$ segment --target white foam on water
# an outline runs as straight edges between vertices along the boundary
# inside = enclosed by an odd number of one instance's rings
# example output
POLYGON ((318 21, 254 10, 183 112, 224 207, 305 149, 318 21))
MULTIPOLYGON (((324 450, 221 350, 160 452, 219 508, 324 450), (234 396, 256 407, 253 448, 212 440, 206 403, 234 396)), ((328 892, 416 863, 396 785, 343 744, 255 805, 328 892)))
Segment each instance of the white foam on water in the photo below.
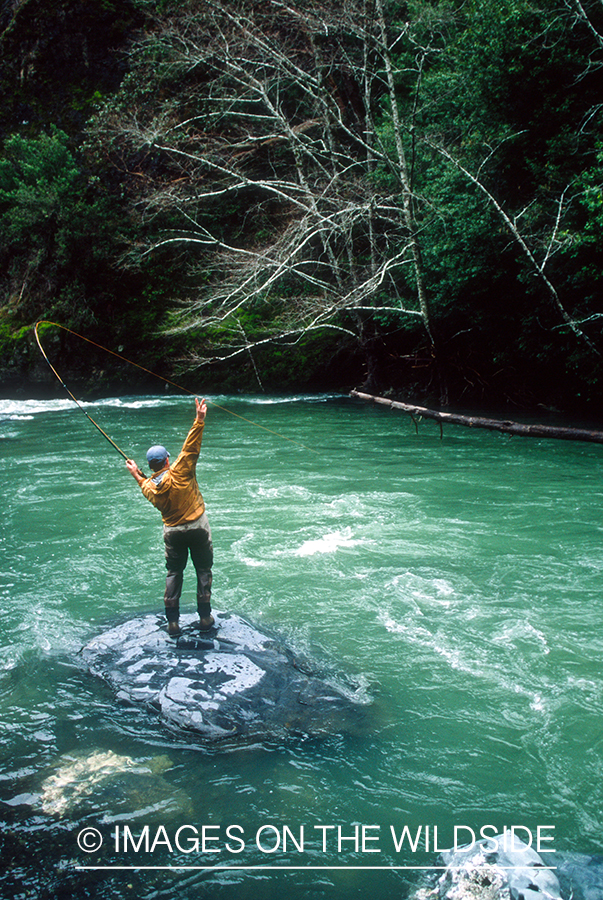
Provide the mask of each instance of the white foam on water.
POLYGON ((305 541, 294 553, 295 556, 306 557, 321 554, 333 553, 342 548, 353 547, 362 544, 362 540, 354 539, 352 535, 352 530, 349 526, 341 531, 330 532, 317 539, 309 540, 305 541))
MULTIPOLYGON (((0 400, 0 419, 6 419, 16 421, 28 421, 34 419, 37 415, 76 409, 77 405, 73 400, 67 397, 43 400, 35 399, 22 400, 8 399, 0 400)), ((117 397, 105 398, 92 401, 80 399, 76 394, 77 401, 80 407, 90 410, 97 408, 133 409, 156 408, 184 400, 190 404, 191 397, 159 397, 155 396, 141 397, 117 397)))

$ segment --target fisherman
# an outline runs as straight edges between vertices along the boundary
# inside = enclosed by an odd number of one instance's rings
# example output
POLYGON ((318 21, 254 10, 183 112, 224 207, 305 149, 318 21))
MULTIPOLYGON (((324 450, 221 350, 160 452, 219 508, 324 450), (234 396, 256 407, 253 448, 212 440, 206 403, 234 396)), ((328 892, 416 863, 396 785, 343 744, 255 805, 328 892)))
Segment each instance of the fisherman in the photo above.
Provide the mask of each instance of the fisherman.
POLYGON ((195 398, 196 410, 195 420, 174 463, 170 465, 169 452, 161 445, 154 445, 147 451, 147 461, 154 474, 146 479, 134 461, 127 458, 126 466, 141 488, 143 494, 162 513, 167 574, 164 600, 169 635, 174 636, 181 634, 179 623, 179 609, 184 570, 187 564, 189 551, 197 576, 197 606, 200 619, 198 628, 205 633, 215 625, 211 611, 211 595, 213 552, 211 533, 204 502, 196 478, 196 466, 200 451, 207 409, 206 402, 195 398))

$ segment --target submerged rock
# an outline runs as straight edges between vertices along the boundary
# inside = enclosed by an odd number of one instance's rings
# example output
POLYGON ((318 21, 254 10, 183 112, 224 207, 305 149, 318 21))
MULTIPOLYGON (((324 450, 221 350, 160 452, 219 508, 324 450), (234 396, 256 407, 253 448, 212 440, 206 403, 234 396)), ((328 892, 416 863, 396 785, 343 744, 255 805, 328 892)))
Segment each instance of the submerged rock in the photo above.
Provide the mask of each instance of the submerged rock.
POLYGON ((59 759, 43 780, 39 797, 33 805, 39 805, 44 813, 61 818, 103 813, 106 821, 129 821, 176 814, 192 814, 192 805, 187 795, 167 782, 161 774, 173 765, 166 755, 142 760, 115 753, 110 750, 96 750, 89 753, 75 752, 66 754, 59 759), (106 809, 111 809, 111 815, 107 816, 106 809))
POLYGON ((161 617, 148 615, 128 621, 93 639, 83 649, 81 654, 90 672, 103 678, 116 692, 119 699, 155 710, 168 725, 195 732, 207 739, 214 740, 230 737, 278 738, 291 733, 315 736, 345 732, 358 733, 366 704, 356 692, 319 677, 288 650, 235 614, 219 614, 214 611, 216 626, 205 636, 194 628, 197 616, 181 616, 180 623, 184 634, 176 640, 168 636, 161 617))
POLYGON ((447 867, 442 876, 429 888, 422 888, 415 893, 413 900, 561 900, 560 884, 555 874, 535 851, 513 834, 509 833, 480 841, 441 854, 441 860, 447 867))
POLYGON ((556 873, 560 881, 562 889, 562 895, 573 900, 603 900, 603 856, 571 852, 551 854, 551 861, 556 867, 556 873))

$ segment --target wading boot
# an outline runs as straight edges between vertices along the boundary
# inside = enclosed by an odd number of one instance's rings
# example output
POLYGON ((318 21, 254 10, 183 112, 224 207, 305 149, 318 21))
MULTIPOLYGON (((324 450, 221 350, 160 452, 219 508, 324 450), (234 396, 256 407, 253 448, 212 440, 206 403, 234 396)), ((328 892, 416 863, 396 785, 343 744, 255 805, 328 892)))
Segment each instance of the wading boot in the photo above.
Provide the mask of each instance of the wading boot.
POLYGON ((198 602, 199 624, 199 628, 200 632, 207 632, 214 626, 215 622, 214 618, 211 614, 211 606, 209 602, 198 602))
POLYGON ((179 624, 179 606, 174 607, 166 607, 165 610, 166 616, 168 623, 168 633, 170 637, 179 637, 182 633, 179 624))

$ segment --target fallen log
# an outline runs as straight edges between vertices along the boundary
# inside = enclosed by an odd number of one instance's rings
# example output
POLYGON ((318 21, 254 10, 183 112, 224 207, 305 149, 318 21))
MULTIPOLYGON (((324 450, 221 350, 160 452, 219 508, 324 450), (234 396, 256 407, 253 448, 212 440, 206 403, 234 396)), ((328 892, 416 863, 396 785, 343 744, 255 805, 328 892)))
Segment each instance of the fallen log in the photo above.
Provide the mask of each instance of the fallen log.
POLYGON ((441 426, 445 423, 492 430, 515 435, 603 443, 603 431, 542 425, 538 424, 523 424, 507 420, 500 420, 443 412, 388 399, 353 390, 349 393, 351 397, 384 405, 407 413, 412 417, 419 417, 433 419, 439 422, 441 426))

